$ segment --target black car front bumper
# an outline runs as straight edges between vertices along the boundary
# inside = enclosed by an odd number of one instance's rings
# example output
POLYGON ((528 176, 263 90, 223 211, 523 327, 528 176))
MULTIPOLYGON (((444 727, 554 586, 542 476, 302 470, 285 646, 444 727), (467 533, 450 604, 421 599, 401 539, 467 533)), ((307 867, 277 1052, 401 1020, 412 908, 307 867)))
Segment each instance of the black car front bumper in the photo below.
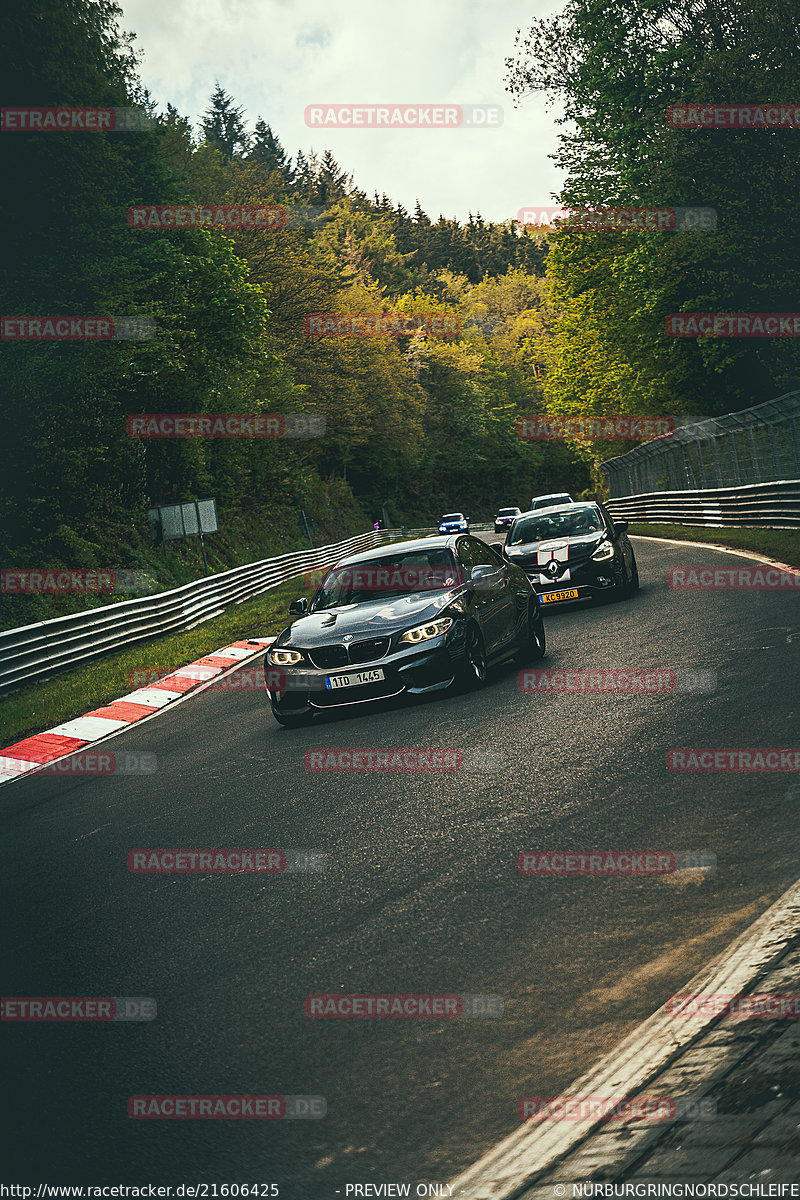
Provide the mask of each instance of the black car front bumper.
POLYGON ((275 667, 265 660, 265 687, 272 709, 288 716, 345 708, 354 705, 391 699, 405 694, 420 695, 445 689, 453 683, 463 654, 464 636, 462 626, 456 625, 445 634, 423 645, 404 645, 399 648, 393 644, 388 653, 375 660, 327 669, 316 668, 308 662, 292 667, 275 667), (383 671, 383 678, 377 681, 338 688, 326 687, 326 679, 377 669, 383 671))
POLYGON ((539 598, 541 608, 550 607, 562 603, 577 603, 588 600, 594 600, 612 593, 618 581, 614 560, 596 562, 591 559, 569 567, 569 578, 559 577, 542 581, 540 568, 530 563, 521 564, 539 598), (557 593, 574 593, 578 595, 565 596, 558 600, 552 599, 542 600, 543 596, 553 596, 557 593))

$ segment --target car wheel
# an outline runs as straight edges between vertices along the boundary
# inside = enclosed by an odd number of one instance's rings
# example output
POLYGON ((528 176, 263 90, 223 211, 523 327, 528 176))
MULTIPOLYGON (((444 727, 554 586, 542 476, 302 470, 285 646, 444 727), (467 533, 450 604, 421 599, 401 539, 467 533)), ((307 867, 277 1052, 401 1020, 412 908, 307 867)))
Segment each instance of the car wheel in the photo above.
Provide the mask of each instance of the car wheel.
POLYGON ((623 556, 620 561, 620 570, 613 569, 614 579, 613 585, 596 594, 594 600, 595 605, 603 606, 611 604, 629 597, 631 593, 631 583, 623 556))
POLYGON ((467 690, 482 687, 485 683, 488 675, 485 645, 483 637, 479 627, 475 622, 470 622, 466 630, 464 656, 462 671, 462 684, 467 690))
POLYGON ((634 557, 630 574, 623 558, 622 563, 623 575, 623 579, 617 583, 614 589, 612 599, 630 599, 639 586, 638 570, 634 557))
POLYGON ((310 724, 314 718, 312 713, 305 711, 298 713, 281 713, 272 707, 272 714, 275 719, 280 725, 288 728, 299 727, 310 724))
POLYGON ((632 571, 628 586, 628 595, 632 596, 635 592, 639 590, 640 584, 638 569, 635 557, 632 551, 632 571))
POLYGON ((518 657, 521 664, 529 664, 540 660, 544 657, 546 650, 546 639, 544 623, 538 598, 529 603, 526 626, 518 657))
POLYGON ((613 601, 623 600, 628 598, 630 594, 630 581, 627 566, 623 557, 621 561, 621 577, 616 580, 610 598, 613 601))

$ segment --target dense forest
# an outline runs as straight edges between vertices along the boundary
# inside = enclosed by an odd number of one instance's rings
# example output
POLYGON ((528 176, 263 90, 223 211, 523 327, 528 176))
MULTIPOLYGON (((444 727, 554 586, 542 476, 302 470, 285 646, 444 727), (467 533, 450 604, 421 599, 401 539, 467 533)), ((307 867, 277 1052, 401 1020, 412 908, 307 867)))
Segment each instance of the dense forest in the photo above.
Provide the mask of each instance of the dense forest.
MULTIPOLYGON (((121 33, 121 11, 109 0, 32 1, 7 16, 3 72, 7 105, 108 105, 147 113, 146 129, 87 134, 3 133, 5 250, 0 275, 4 315, 136 315, 151 320, 156 336, 104 341, 2 341, 0 389, 5 431, 0 506, 0 553, 4 565, 127 566, 149 563, 146 510, 152 505, 214 495, 224 530, 256 525, 275 532, 258 550, 300 543, 296 513, 305 507, 330 538, 361 530, 387 506, 393 523, 422 524, 455 507, 484 520, 501 504, 522 504, 534 491, 600 487, 597 462, 632 445, 521 441, 516 419, 530 413, 718 413, 757 403, 797 385, 798 343, 788 339, 668 339, 663 324, 670 311, 794 311, 799 247, 797 130, 674 130, 664 112, 677 99, 791 100, 800 96, 795 2, 769 7, 736 0, 723 11, 709 0, 570 0, 561 14, 521 35, 507 65, 509 90, 521 105, 538 95, 561 96, 568 112, 558 157, 567 174, 563 205, 710 205, 718 211, 717 229, 707 233, 619 232, 525 229, 512 219, 494 224, 473 213, 465 223, 364 193, 329 151, 288 153, 264 114, 249 126, 236 99, 218 84, 199 125, 141 87, 132 35, 121 33), (325 419, 325 436, 306 439, 135 439, 126 434, 126 418, 140 413, 308 413, 325 419), (273 228, 132 228, 129 209, 164 205, 251 205, 279 209, 286 217, 273 228), (458 336, 438 337, 421 329, 390 337, 316 337, 305 330, 311 313, 456 316, 458 336)), ((220 540, 217 565, 249 550, 220 540)))
POLYGON ((664 323, 671 312, 784 313, 799 311, 797 277, 800 262, 800 212, 795 201, 800 183, 800 154, 796 124, 773 128, 675 128, 667 121, 668 108, 682 103, 796 105, 800 99, 800 4, 795 0, 733 0, 723 5, 707 0, 569 0, 559 14, 518 35, 515 53, 507 61, 507 88, 522 105, 532 96, 558 98, 565 108, 557 160, 567 180, 560 198, 565 206, 707 206, 717 211, 716 229, 699 233, 607 232, 597 235, 566 231, 557 238, 547 261, 548 299, 555 314, 545 388, 546 407, 566 413, 631 411, 664 413, 714 415, 754 405, 800 386, 800 347, 794 338, 668 338, 664 323))

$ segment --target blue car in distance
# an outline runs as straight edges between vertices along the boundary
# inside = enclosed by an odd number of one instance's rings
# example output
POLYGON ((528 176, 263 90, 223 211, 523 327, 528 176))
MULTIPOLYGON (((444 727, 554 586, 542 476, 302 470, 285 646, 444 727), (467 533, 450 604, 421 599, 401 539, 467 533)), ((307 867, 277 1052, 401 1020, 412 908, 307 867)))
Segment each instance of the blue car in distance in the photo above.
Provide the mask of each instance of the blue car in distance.
POLYGON ((438 523, 438 531, 440 534, 449 533, 469 533, 469 519, 462 513, 451 513, 443 516, 438 523))

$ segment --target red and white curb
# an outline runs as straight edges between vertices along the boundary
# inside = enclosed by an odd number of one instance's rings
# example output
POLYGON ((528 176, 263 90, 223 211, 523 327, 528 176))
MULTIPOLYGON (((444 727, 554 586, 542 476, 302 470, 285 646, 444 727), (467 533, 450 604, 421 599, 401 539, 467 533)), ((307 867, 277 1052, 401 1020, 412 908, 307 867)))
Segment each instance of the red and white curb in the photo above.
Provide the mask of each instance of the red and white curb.
POLYGON ((234 642, 172 672, 149 685, 135 690, 106 705, 0 750, 0 785, 25 776, 59 759, 91 745, 137 722, 155 714, 177 700, 185 698, 187 693, 201 690, 212 679, 259 655, 276 639, 267 637, 234 642))

